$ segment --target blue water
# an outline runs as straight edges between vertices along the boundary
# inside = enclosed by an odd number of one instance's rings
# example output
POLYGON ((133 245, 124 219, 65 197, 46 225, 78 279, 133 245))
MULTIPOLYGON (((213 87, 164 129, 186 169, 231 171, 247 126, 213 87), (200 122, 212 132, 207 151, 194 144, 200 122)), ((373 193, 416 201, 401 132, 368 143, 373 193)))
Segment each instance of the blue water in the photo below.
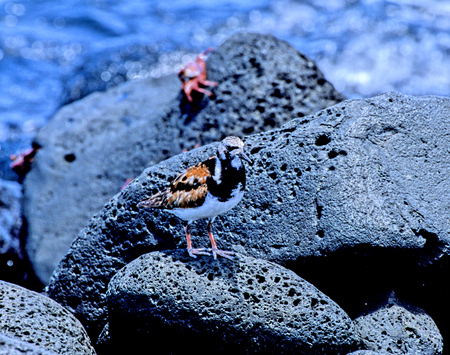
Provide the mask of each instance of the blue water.
POLYGON ((450 2, 435 0, 426 1, 416 0, 378 1, 372 0, 321 0, 317 1, 265 0, 257 2, 246 0, 190 0, 121 1, 105 0, 68 0, 57 2, 48 0, 0 1, 0 178, 14 179, 4 168, 10 154, 23 147, 28 146, 37 129, 43 125, 66 99, 68 90, 90 63, 94 66, 103 53, 117 49, 128 51, 131 45, 136 44, 148 54, 150 59, 142 61, 125 56, 120 66, 123 76, 117 76, 118 68, 117 62, 97 74, 102 78, 98 82, 106 87, 128 80, 174 72, 194 54, 210 46, 216 47, 234 32, 242 29, 271 34, 283 39, 314 60, 336 88, 350 98, 367 97, 390 90, 397 90, 408 94, 419 95, 431 94, 450 95, 450 2))

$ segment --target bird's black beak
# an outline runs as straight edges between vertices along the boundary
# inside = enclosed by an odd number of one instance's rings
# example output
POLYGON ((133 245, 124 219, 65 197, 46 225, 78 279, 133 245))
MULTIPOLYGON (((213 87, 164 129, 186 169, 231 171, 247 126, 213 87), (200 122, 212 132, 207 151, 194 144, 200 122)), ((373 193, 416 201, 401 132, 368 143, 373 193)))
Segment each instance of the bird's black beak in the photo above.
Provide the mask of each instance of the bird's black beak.
POLYGON ((253 161, 243 152, 241 152, 240 155, 240 157, 249 163, 249 164, 253 164, 253 161))

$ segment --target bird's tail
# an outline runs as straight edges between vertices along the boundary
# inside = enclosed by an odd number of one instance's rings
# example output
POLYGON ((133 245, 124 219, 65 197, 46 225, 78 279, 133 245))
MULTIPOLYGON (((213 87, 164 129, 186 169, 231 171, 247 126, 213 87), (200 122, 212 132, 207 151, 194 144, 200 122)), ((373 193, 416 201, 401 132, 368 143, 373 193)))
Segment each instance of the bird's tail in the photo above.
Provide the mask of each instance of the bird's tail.
POLYGON ((137 205, 137 207, 142 208, 162 208, 164 204, 165 198, 165 191, 156 194, 146 199, 140 201, 137 205))

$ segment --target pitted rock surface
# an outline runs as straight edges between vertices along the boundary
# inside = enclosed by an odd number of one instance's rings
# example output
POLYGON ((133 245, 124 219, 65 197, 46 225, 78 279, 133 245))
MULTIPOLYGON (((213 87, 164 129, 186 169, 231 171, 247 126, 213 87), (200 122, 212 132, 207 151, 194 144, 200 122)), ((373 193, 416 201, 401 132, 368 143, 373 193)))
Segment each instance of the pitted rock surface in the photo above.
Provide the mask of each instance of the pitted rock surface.
POLYGON ((118 272, 109 284, 108 299, 110 311, 110 333, 114 349, 131 347, 138 349, 146 344, 165 344, 162 353, 185 353, 187 348, 196 353, 220 352, 229 354, 236 350, 240 353, 272 353, 345 354, 356 347, 358 340, 351 320, 339 306, 313 286, 292 272, 276 264, 237 254, 233 260, 213 260, 208 257, 191 258, 182 250, 149 253, 140 257, 118 272), (178 341, 172 341, 175 333, 178 341))
POLYGON ((37 346, 21 340, 14 338, 9 337, 3 334, 0 334, 0 355, 57 355, 57 353, 37 346))
POLYGON ((393 296, 378 308, 354 320, 356 329, 365 348, 383 353, 396 354, 417 354, 430 355, 443 354, 443 340, 438 328, 429 315, 423 310, 417 307, 401 302, 393 296))
POLYGON ((24 213, 28 222, 28 238, 26 250, 38 276, 46 285, 55 267, 79 232, 113 195, 119 192, 125 181, 140 174, 144 168, 199 145, 215 142, 229 135, 244 136, 278 127, 292 119, 309 115, 344 99, 324 77, 315 64, 286 43, 268 35, 237 33, 212 53, 207 62, 209 79, 220 83, 214 90, 217 99, 213 100, 195 93, 196 103, 191 106, 181 93, 181 84, 175 75, 167 77, 126 83, 105 93, 96 93, 62 108, 39 133, 36 140, 41 147, 32 170, 25 180, 25 199, 24 213))
POLYGON ((197 126, 198 138, 203 144, 220 140, 228 135, 242 136, 261 132, 276 128, 293 119, 310 115, 321 109, 342 101, 346 98, 336 91, 313 61, 300 53, 286 42, 278 40, 274 36, 246 33, 238 33, 227 40, 216 50, 211 53, 208 62, 208 78, 220 84, 213 90, 217 98, 200 114, 201 118, 192 123, 197 126), (209 127, 218 127, 222 135, 218 140, 213 130, 205 129, 209 127))
MULTIPOLYGON (((373 249, 382 254, 379 263, 390 263, 389 274, 413 267, 419 262, 427 263, 438 262, 448 243, 450 200, 442 199, 450 189, 449 171, 450 141, 446 132, 450 130, 450 99, 434 97, 417 98, 390 92, 371 99, 347 101, 318 113, 307 120, 295 120, 279 129, 248 137, 246 149, 255 163, 247 168, 247 190, 241 203, 227 214, 218 217, 214 224, 219 247, 287 265, 292 269, 305 258, 325 256, 344 249, 365 247, 367 257, 373 249), (383 259, 383 251, 410 253, 413 258, 407 262, 401 258, 383 259)), ((123 191, 110 200, 79 235, 53 275, 47 291, 48 295, 72 310, 95 338, 103 327, 107 315, 105 295, 108 282, 119 269, 140 255, 155 250, 186 247, 183 223, 162 210, 139 210, 136 205, 140 200, 164 187, 181 170, 214 154, 218 144, 212 144, 176 156, 147 169, 123 191)), ((209 247, 204 221, 199 221, 193 227, 193 242, 195 247, 209 247)), ((353 267, 352 275, 357 279, 364 276, 362 268, 353 267)), ((327 273, 316 270, 319 279, 327 273)), ((344 263, 352 263, 351 254, 344 263)))
POLYGON ((43 348, 53 352, 62 354, 85 355, 95 354, 95 351, 91 345, 90 340, 86 332, 80 323, 72 314, 57 303, 47 297, 19 286, 2 281, 0 281, 0 333, 5 335, 34 345, 39 348, 43 348))

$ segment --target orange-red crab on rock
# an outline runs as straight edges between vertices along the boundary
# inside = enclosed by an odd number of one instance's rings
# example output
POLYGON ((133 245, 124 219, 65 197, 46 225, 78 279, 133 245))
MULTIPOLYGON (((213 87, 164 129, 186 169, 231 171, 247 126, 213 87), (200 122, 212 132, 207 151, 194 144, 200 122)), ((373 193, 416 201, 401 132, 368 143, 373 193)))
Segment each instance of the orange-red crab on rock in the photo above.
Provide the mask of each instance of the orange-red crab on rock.
POLYGON ((10 158, 12 161, 10 165, 10 168, 17 173, 20 178, 24 178, 29 171, 31 167, 31 162, 33 161, 36 154, 40 147, 37 143, 33 143, 32 147, 25 150, 16 155, 11 153, 10 158))
POLYGON ((209 48, 202 53, 198 55, 195 61, 189 63, 177 74, 182 82, 182 89, 186 96, 191 103, 193 100, 191 94, 192 91, 196 91, 207 95, 211 97, 213 93, 199 86, 217 86, 216 82, 206 80, 207 75, 206 72, 206 65, 205 61, 207 54, 214 50, 211 48, 209 48))

